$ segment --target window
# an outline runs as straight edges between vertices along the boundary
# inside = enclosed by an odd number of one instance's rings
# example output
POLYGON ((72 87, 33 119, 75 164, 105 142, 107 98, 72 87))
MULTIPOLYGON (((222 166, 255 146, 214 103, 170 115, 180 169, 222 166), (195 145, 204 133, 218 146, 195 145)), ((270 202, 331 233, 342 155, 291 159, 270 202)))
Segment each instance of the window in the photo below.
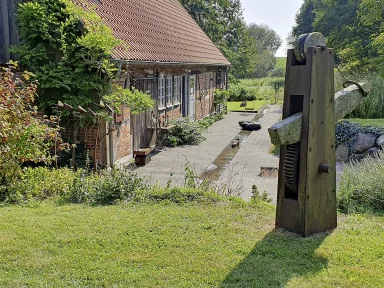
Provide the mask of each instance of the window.
POLYGON ((174 79, 174 87, 173 102, 177 104, 181 103, 180 102, 181 96, 181 76, 175 76, 174 79))
POLYGON ((159 79, 158 77, 158 106, 160 107, 164 107, 165 105, 165 81, 164 77, 160 77, 159 79))
POLYGON ((172 77, 167 77, 166 80, 166 103, 167 105, 171 105, 172 103, 172 77))

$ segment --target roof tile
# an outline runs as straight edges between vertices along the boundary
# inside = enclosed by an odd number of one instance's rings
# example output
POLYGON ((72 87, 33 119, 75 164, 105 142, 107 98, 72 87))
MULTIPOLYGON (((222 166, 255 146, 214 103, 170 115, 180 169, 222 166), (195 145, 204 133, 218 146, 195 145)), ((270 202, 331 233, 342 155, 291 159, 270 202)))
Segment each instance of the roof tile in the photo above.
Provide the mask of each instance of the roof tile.
POLYGON ((228 61, 214 44, 177 0, 99 0, 99 1, 87 0, 91 3, 96 6, 96 11, 99 15, 112 30, 116 38, 124 41, 128 44, 129 49, 118 49, 114 52, 113 57, 118 59, 134 61, 165 62, 190 63, 194 63, 222 65, 231 65, 228 61))

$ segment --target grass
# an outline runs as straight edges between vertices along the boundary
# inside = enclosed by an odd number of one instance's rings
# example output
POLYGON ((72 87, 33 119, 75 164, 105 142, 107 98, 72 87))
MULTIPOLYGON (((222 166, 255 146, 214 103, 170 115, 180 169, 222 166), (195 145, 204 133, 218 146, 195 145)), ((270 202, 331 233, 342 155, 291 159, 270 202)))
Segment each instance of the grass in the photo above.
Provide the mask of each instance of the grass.
POLYGON ((240 287, 384 287, 384 217, 368 215, 339 216, 339 228, 330 234, 323 234, 306 239, 274 229, 274 208, 266 205, 260 206, 229 202, 207 205, 190 203, 185 205, 167 204, 149 204, 94 207, 76 205, 56 206, 52 203, 32 204, 26 207, 15 206, 0 208, 0 287, 240 287))
MULTIPOLYGON (((256 111, 260 110, 266 103, 266 101, 264 100, 256 100, 254 101, 248 101, 247 103, 247 107, 248 109, 252 108, 256 111)), ((244 107, 240 107, 242 102, 227 102, 227 110, 230 111, 244 111, 245 109, 244 107)))
POLYGON ((379 213, 384 211, 384 179, 383 175, 384 171, 384 152, 380 151, 376 158, 367 158, 352 165, 346 165, 340 178, 338 190, 338 204, 339 208, 348 213, 362 212, 379 213))
POLYGON ((364 119, 355 118, 351 119, 347 119, 348 121, 360 124, 363 126, 371 126, 380 127, 384 127, 384 119, 364 119))
POLYGON ((377 74, 371 74, 373 75, 368 75, 363 78, 365 79, 359 79, 359 82, 369 82, 372 87, 369 94, 359 106, 352 114, 353 117, 356 118, 373 119, 384 118, 384 82, 382 77, 377 74))

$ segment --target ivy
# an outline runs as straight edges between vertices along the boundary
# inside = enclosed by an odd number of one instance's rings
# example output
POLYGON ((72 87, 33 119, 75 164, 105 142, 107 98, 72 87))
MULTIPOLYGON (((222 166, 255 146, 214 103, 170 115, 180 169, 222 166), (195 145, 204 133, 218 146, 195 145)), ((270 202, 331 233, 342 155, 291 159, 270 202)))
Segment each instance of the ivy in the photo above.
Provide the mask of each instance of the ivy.
POLYGON ((108 103, 111 104, 114 109, 119 113, 123 105, 127 105, 130 109, 131 114, 138 114, 141 112, 151 108, 154 104, 153 100, 151 99, 151 95, 147 92, 142 92, 132 87, 132 90, 124 89, 120 86, 116 85, 113 85, 113 93, 108 95, 104 96, 104 100, 108 103))
MULTIPOLYGON (((112 85, 117 70, 115 65, 111 62, 112 54, 115 49, 129 49, 125 44, 115 38, 111 30, 94 10, 93 6, 84 1, 77 1, 77 6, 70 0, 36 0, 19 5, 17 12, 21 37, 23 41, 21 45, 12 48, 12 51, 20 56, 20 63, 28 67, 35 73, 39 83, 39 108, 49 113, 52 106, 61 101, 74 107, 80 106, 98 112, 95 103, 99 103, 107 95, 111 95, 112 85)), ((117 101, 113 107, 118 107, 121 102, 132 106, 132 111, 140 112, 150 107, 146 93, 136 92, 128 100, 125 93, 120 93, 107 99, 117 101), (123 95, 123 99, 118 98, 123 95)))

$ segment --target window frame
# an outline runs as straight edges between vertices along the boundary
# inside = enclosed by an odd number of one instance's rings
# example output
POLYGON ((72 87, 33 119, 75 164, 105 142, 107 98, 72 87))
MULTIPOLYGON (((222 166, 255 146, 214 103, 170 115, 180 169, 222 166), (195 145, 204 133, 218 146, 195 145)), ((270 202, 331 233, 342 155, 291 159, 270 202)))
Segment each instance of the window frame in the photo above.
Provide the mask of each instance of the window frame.
POLYGON ((164 76, 160 76, 158 79, 158 107, 161 108, 165 107, 165 78, 164 76))
POLYGON ((173 88, 174 90, 173 99, 174 105, 177 105, 181 103, 181 91, 182 87, 181 86, 181 82, 182 76, 179 75, 174 77, 174 84, 173 88))
POLYGON ((173 104, 173 78, 172 76, 168 76, 166 77, 165 86, 165 99, 166 97, 165 103, 168 107, 169 106, 173 104))

